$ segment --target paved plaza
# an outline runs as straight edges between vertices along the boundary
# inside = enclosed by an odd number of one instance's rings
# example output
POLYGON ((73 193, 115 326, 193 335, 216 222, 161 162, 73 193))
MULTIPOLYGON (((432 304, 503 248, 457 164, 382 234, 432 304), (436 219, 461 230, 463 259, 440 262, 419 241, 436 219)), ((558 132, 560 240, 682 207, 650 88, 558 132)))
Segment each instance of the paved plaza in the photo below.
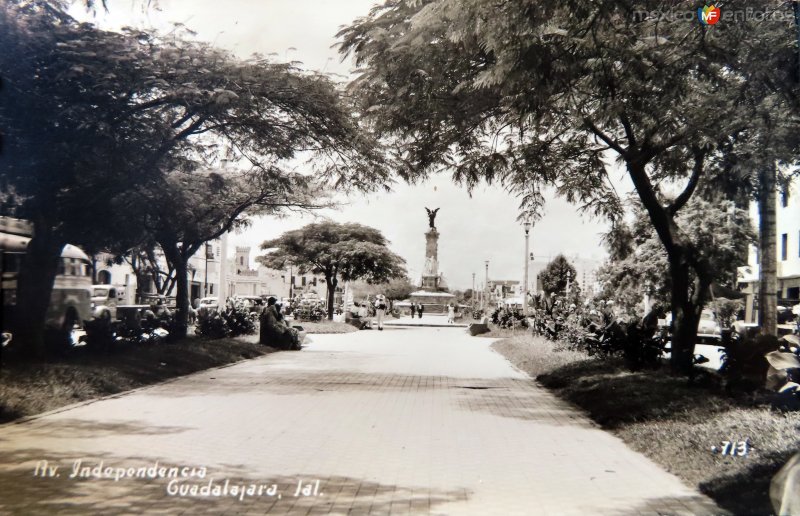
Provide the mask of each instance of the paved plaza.
POLYGON ((302 352, 282 352, 49 414, 36 419, 0 427, 0 513, 25 514, 237 514, 474 514, 478 515, 653 514, 721 514, 712 503, 541 388, 490 348, 491 340, 468 336, 462 328, 392 328, 339 335, 312 335, 302 352))

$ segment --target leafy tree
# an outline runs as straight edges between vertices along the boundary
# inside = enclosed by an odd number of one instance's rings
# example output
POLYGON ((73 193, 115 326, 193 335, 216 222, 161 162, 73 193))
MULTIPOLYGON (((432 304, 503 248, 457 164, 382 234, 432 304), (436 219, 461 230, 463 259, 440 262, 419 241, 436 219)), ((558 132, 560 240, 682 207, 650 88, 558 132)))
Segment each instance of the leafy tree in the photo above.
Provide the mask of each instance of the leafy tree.
POLYGON ((28 219, 34 224, 34 234, 19 273, 14 344, 25 344, 36 354, 43 354, 43 327, 61 251, 67 242, 97 247, 110 243, 112 234, 94 230, 105 226, 106 215, 115 208, 107 201, 131 184, 131 177, 146 178, 150 170, 137 170, 142 141, 132 138, 125 125, 111 131, 107 118, 121 115, 128 109, 129 98, 139 90, 134 84, 149 73, 139 45, 131 44, 127 35, 98 31, 89 26, 76 23, 62 12, 58 5, 40 1, 26 2, 9 1, 0 6, 0 70, 3 81, 0 124, 3 128, 3 158, 0 170, 1 189, 9 194, 3 201, 4 213, 28 219))
MULTIPOLYGON (((444 166, 452 170, 454 179, 473 187, 479 180, 498 181, 521 197, 523 216, 541 208, 541 187, 549 185, 585 210, 615 219, 622 213, 621 201, 607 180, 610 166, 623 165, 667 256, 671 281, 670 299, 675 323, 672 364, 674 372, 689 373, 700 314, 714 271, 679 223, 679 215, 725 150, 720 144, 733 134, 750 143, 758 133, 743 131, 759 123, 741 109, 741 93, 748 88, 747 77, 740 72, 747 56, 766 51, 761 32, 752 28, 734 35, 722 22, 711 28, 679 18, 649 17, 627 3, 610 0, 592 2, 549 0, 536 3, 514 0, 499 4, 476 0, 389 1, 340 32, 342 53, 353 53, 362 73, 352 84, 378 134, 392 140, 409 177, 425 176, 444 166)), ((788 102, 772 95, 773 120, 782 118, 788 102)), ((695 12, 696 3, 684 1, 669 4, 672 10, 695 12)))
POLYGON ((341 224, 333 222, 323 222, 310 224, 298 230, 290 231, 275 239, 266 241, 260 246, 269 253, 256 259, 268 268, 283 269, 290 263, 299 268, 300 274, 311 273, 324 275, 328 290, 328 319, 332 319, 334 311, 334 293, 339 281, 352 281, 360 279, 372 284, 383 283, 395 278, 402 278, 406 276, 405 261, 387 248, 388 242, 379 230, 355 223, 341 224))
MULTIPOLYGON (((5 78, 0 123, 6 130, 2 178, 3 192, 13 192, 13 200, 3 198, 3 207, 33 222, 35 232, 19 276, 18 304, 22 306, 16 342, 26 342, 41 352, 42 332, 60 252, 67 242, 103 247, 107 237, 94 229, 116 211, 126 206, 129 191, 158 193, 161 186, 176 186, 176 180, 165 176, 218 167, 223 158, 244 166, 259 184, 268 177, 279 192, 297 179, 284 170, 289 159, 308 158, 307 174, 330 187, 345 187, 370 190, 385 184, 386 176, 380 147, 362 135, 355 117, 335 86, 326 77, 256 57, 243 61, 203 43, 183 40, 179 33, 166 36, 131 30, 121 33, 99 31, 89 24, 79 24, 63 12, 59 3, 11 0, 0 7, 0 74, 5 78), (86 242, 88 236, 97 236, 99 242, 86 242)), ((163 248, 166 255, 182 263, 196 243, 171 240, 163 248)), ((178 273, 179 304, 183 303, 181 279, 178 273)))
POLYGON ((457 296, 458 302, 462 304, 471 304, 474 299, 474 294, 473 289, 469 288, 463 291, 457 291, 453 293, 457 296))
MULTIPOLYGON (((627 313, 634 314, 640 312, 642 298, 646 294, 666 307, 672 289, 668 257, 653 228, 647 223, 640 207, 634 210, 633 222, 629 225, 611 230, 629 235, 632 244, 624 256, 611 252, 612 258, 598 271, 598 277, 603 287, 603 296, 615 300, 627 313)), ((678 222, 712 271, 708 288, 713 284, 732 288, 736 287, 736 269, 749 245, 756 241, 747 210, 737 208, 733 201, 710 202, 695 197, 679 214, 678 222)), ((701 284, 692 278, 691 284, 696 287, 701 284)), ((606 240, 614 243, 614 236, 606 240)))
POLYGON ((142 226, 158 245, 166 260, 170 273, 165 279, 176 287, 177 337, 184 337, 188 322, 189 295, 188 272, 189 260, 209 241, 220 237, 223 233, 246 224, 248 215, 278 214, 287 209, 313 209, 326 206, 315 200, 323 197, 304 176, 296 175, 292 178, 286 173, 271 170, 261 174, 251 171, 222 170, 214 171, 170 172, 153 188, 144 186, 136 195, 140 196, 139 214, 142 226))
POLYGON ((393 301, 409 299, 411 293, 419 289, 414 285, 412 284, 408 277, 395 278, 389 281, 384 290, 384 295, 389 299, 393 301))
POLYGON ((549 295, 566 293, 567 289, 567 285, 571 283, 571 287, 574 287, 577 273, 575 268, 566 258, 563 254, 559 254, 551 260, 543 270, 538 274, 542 285, 542 290, 549 295))
POLYGON ((407 277, 401 277, 395 278, 383 283, 368 283, 362 280, 356 281, 350 284, 351 291, 355 299, 364 299, 368 297, 374 298, 378 294, 384 294, 392 307, 394 301, 408 299, 411 293, 418 289, 410 281, 407 277))

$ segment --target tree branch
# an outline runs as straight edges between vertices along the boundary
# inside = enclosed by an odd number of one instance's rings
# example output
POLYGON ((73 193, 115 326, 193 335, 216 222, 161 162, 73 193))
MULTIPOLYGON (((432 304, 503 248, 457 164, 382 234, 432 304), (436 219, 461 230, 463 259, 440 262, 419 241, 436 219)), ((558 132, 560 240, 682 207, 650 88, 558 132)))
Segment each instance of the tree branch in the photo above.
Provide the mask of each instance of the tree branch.
POLYGON ((696 189, 700 178, 702 176, 704 159, 707 152, 707 148, 702 148, 693 146, 694 164, 691 176, 685 188, 667 208, 667 210, 671 215, 675 215, 688 201, 691 197, 696 189))
POLYGON ((623 156, 623 157, 627 155, 627 151, 615 141, 603 132, 590 120, 587 117, 584 121, 585 126, 595 135, 603 141, 610 147, 623 156))

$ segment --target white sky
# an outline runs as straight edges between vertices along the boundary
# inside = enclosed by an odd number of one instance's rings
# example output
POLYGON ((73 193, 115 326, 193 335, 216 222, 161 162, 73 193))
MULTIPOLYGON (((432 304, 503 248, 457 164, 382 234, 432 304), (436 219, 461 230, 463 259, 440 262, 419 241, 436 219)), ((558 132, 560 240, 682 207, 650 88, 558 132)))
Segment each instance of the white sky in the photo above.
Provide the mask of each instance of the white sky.
MULTIPOLYGON (((471 197, 462 189, 451 184, 447 177, 440 176, 424 184, 413 186, 398 184, 392 193, 351 197, 341 210, 321 212, 325 217, 341 222, 357 222, 377 228, 390 240, 392 250, 405 258, 412 280, 417 280, 424 264, 425 233, 429 223, 424 207, 441 207, 435 222, 440 233, 439 248, 440 267, 451 288, 470 288, 474 272, 478 283, 484 278, 484 260, 490 260, 489 278, 521 280, 524 266, 524 232, 516 221, 518 200, 497 187, 479 187, 471 197)), ((342 62, 333 46, 338 28, 369 12, 374 0, 157 0, 156 7, 143 8, 147 0, 108 0, 109 12, 86 13, 83 0, 79 0, 72 8, 72 15, 111 30, 126 25, 170 30, 172 22, 180 22, 197 33, 197 37, 246 57, 256 52, 265 55, 273 54, 277 61, 300 61, 305 68, 348 76, 352 63, 342 62)), ((550 196, 545 215, 532 232, 531 248, 537 260, 560 253, 587 259, 602 259, 606 254, 600 243, 600 235, 607 227, 606 222, 579 215, 577 209, 564 201, 550 196)), ((246 232, 230 236, 232 245, 249 245, 256 249, 261 242, 311 222, 312 216, 285 219, 259 218, 246 232)))

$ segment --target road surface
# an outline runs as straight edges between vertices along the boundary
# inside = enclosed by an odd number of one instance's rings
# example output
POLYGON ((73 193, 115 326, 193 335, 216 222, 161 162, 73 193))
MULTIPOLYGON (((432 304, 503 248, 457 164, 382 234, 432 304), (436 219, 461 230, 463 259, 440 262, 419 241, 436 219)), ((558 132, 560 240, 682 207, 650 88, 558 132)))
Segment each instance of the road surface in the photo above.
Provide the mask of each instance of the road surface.
POLYGON ((0 513, 37 514, 103 514, 126 513, 169 514, 499 514, 695 514, 722 513, 713 503, 591 423, 583 414, 546 392, 490 348, 491 340, 468 336, 462 328, 391 328, 340 335, 315 335, 301 352, 282 352, 45 415, 29 421, 0 427, 0 513))

